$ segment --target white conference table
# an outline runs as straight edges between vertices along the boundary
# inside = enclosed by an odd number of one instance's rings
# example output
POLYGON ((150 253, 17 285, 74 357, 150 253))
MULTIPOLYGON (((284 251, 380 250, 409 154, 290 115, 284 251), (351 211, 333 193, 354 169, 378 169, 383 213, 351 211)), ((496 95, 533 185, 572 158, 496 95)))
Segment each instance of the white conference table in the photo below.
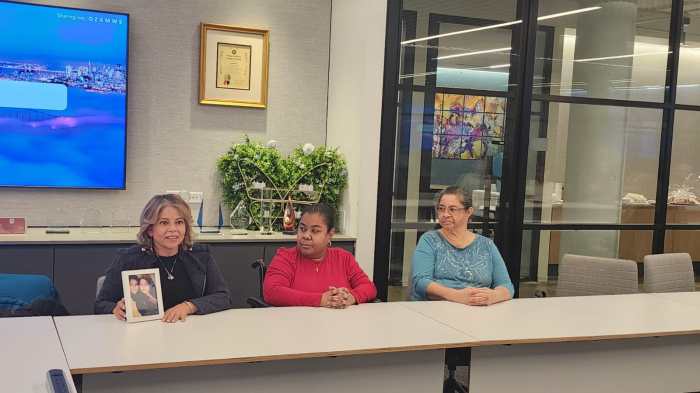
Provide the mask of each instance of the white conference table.
POLYGON ((328 391, 341 392, 439 392, 442 384, 444 349, 456 347, 472 347, 471 392, 591 392, 619 392, 700 391, 700 293, 684 293, 519 299, 487 307, 472 307, 446 302, 406 302, 367 304, 343 310, 304 307, 231 310, 211 315, 190 317, 186 323, 166 324, 157 321, 132 324, 121 323, 110 316, 56 317, 55 322, 72 373, 83 375, 83 392, 167 392, 218 391, 261 392, 284 390, 290 392, 328 391))
POLYGON ((83 374, 83 392, 179 392, 208 391, 264 392, 282 389, 287 392, 329 391, 344 392, 371 391, 394 392, 422 392, 439 390, 443 380, 444 348, 465 346, 475 340, 465 334, 413 311, 399 303, 376 303, 341 310, 302 307, 230 310, 205 316, 192 316, 184 323, 167 324, 157 321, 128 324, 118 321, 112 315, 59 317, 54 318, 72 373, 83 374), (116 371, 128 371, 121 374, 110 374, 116 371))
POLYGON ((680 303, 685 305, 690 306, 700 307, 700 292, 673 292, 671 293, 655 293, 650 295, 670 301, 680 303))
POLYGON ((49 369, 63 369, 70 392, 76 392, 69 370, 53 321, 51 317, 23 317, 21 318, 0 318, 0 330, 2 338, 2 344, 0 348, 0 391, 16 393, 49 393, 47 373, 49 369))
POLYGON ((442 302, 408 304, 409 308, 478 339, 471 352, 470 388, 472 392, 502 392, 506 391, 533 392, 684 392, 700 390, 700 367, 697 363, 700 354, 700 294, 641 294, 625 295, 518 299, 484 308, 462 306, 458 304, 442 302))
POLYGON ((645 337, 700 333, 700 313, 692 313, 689 305, 671 301, 651 294, 632 294, 627 295, 536 298, 515 299, 487 307, 470 307, 448 302, 415 302, 406 304, 409 308, 478 339, 478 344, 473 346, 512 344, 565 342, 645 337))

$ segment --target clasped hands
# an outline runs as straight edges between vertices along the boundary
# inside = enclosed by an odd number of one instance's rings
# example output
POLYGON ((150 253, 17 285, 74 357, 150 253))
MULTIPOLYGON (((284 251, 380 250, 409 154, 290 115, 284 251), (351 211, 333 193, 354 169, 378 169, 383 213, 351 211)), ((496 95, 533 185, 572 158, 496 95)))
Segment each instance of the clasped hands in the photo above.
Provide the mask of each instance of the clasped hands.
POLYGON ((462 289, 457 289, 454 301, 462 304, 478 306, 486 306, 491 305, 500 301, 500 295, 495 289, 487 288, 464 288, 462 289))
MULTIPOLYGON (((197 310, 197 308, 193 303, 186 301, 172 307, 165 311, 164 315, 161 320, 164 322, 170 322, 185 321, 188 315, 194 314, 197 310)), ((126 320, 125 300, 122 297, 116 304, 112 312, 116 318, 123 321, 126 320)))
POLYGON ((349 290, 345 287, 337 288, 330 285, 328 291, 324 292, 321 299, 320 307, 326 307, 330 308, 343 309, 351 305, 356 304, 356 300, 349 290))

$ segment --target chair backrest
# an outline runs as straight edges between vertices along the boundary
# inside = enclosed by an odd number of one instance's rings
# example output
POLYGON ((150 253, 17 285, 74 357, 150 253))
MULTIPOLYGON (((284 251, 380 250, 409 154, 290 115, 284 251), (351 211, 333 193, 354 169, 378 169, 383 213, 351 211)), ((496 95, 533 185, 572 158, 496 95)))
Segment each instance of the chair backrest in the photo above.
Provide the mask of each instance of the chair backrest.
POLYGON ((556 296, 571 296, 604 295, 638 293, 638 270, 636 262, 629 260, 565 254, 559 266, 559 272, 556 290, 556 296))
POLYGON ((103 284, 105 280, 105 275, 98 277, 96 284, 96 299, 99 294, 102 288, 103 284))
POLYGON ((60 297, 50 278, 44 275, 26 274, 0 274, 0 310, 2 315, 13 315, 17 316, 26 315, 67 315, 67 311, 60 301, 60 297), (24 311, 26 314, 19 313, 24 311))
POLYGON ((251 264, 251 268, 255 269, 257 273, 258 277, 258 281, 259 297, 246 297, 246 303, 252 308, 260 308, 269 307, 271 306, 264 301, 263 289, 264 279, 267 270, 267 266, 263 260, 264 259, 259 259, 251 264))
POLYGON ((264 278, 267 270, 267 266, 263 260, 264 259, 258 259, 253 263, 251 264, 251 268, 256 269, 258 276, 258 283, 259 295, 260 299, 264 299, 263 290, 264 278))
POLYGON ((674 253, 670 254, 664 254, 648 255, 644 257, 644 282, 643 287, 645 292, 683 292, 695 290, 695 283, 691 257, 688 253, 674 253))

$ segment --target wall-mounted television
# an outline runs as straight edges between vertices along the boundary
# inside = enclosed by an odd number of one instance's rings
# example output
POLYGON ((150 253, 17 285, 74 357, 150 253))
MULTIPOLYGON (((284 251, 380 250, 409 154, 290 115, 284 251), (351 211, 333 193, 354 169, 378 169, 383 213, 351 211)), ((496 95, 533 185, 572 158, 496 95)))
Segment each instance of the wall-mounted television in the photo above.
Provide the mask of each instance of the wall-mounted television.
POLYGON ((30 4, 0 0, 0 187, 38 187, 112 189, 125 189, 127 106, 128 14, 30 4))

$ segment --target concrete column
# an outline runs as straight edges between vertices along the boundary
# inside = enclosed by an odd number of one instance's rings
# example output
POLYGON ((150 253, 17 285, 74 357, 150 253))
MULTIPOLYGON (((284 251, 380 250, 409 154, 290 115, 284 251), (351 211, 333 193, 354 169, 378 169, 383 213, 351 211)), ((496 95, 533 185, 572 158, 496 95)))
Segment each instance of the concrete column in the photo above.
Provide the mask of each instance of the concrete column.
MULTIPOLYGON (((387 2, 372 0, 332 0, 331 28, 327 128, 326 146, 339 147, 346 160, 348 169, 348 185, 343 195, 342 208, 345 212, 345 232, 356 236, 356 259, 369 278, 373 278, 376 213, 377 178, 379 159, 379 143, 381 120, 382 89, 387 2), (362 21, 362 29, 358 29, 358 21, 362 21)), ((377 263, 389 263, 386 261, 377 261, 377 263)), ((382 206, 385 210, 391 207, 382 206)))
MULTIPOLYGON (((625 140, 626 112, 623 108, 585 105, 571 105, 567 143, 563 218, 565 222, 614 223, 619 221, 621 192, 623 181, 623 156, 625 140)), ((589 97, 627 99, 626 90, 613 90, 609 80, 631 79, 633 58, 578 61, 586 59, 633 54, 636 30, 637 4, 629 1, 612 1, 604 3, 602 11, 580 14, 577 22, 573 83, 575 89, 582 88, 587 91, 581 94, 589 97)), ((617 232, 588 232, 572 233, 563 232, 561 239, 562 252, 617 257, 617 232)))

